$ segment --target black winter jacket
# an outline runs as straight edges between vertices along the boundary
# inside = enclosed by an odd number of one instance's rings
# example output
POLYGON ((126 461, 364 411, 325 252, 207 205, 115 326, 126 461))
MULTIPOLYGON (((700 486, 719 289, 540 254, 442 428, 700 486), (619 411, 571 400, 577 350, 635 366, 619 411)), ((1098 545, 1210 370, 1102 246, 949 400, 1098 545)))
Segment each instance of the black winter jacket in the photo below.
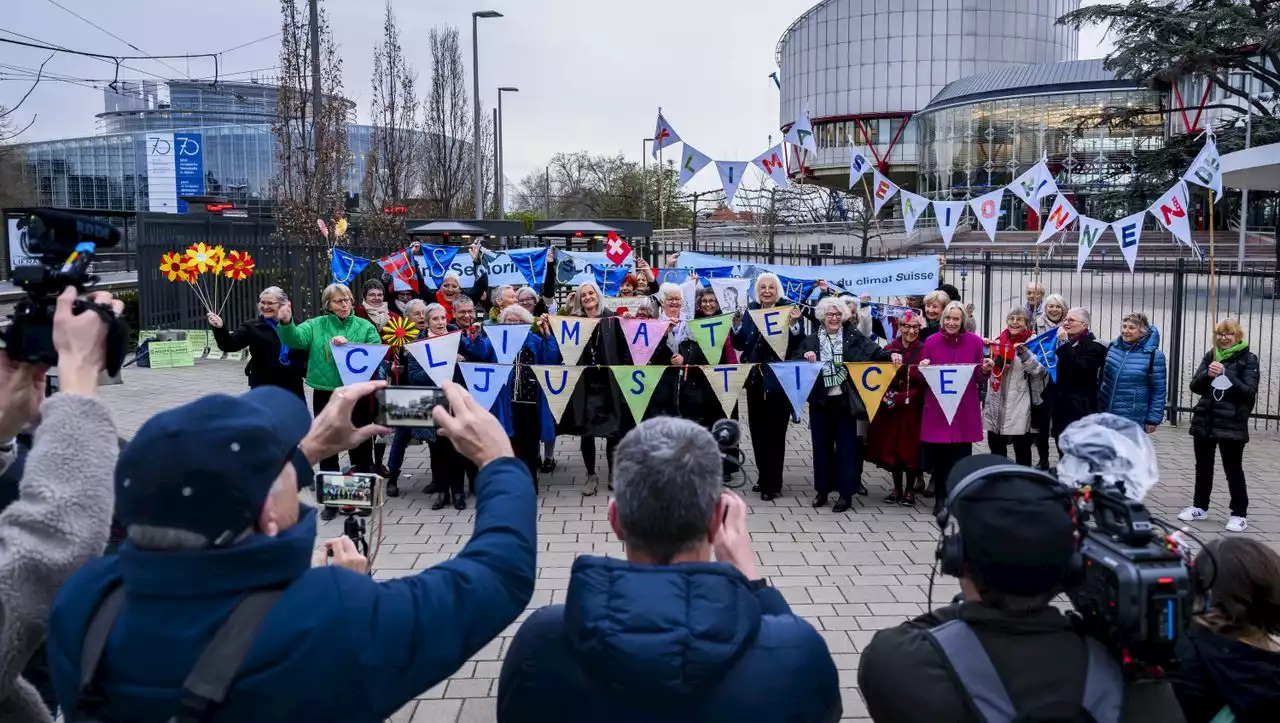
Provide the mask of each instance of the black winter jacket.
POLYGON ((1052 434, 1056 438, 1073 422, 1098 411, 1098 391, 1100 374, 1107 358, 1107 348, 1096 340, 1092 332, 1086 331, 1075 340, 1061 343, 1056 350, 1056 381, 1050 386, 1052 391, 1049 395, 1052 423, 1052 434))
POLYGON ((1226 706, 1230 707, 1238 723, 1273 723, 1280 720, 1280 653, 1266 651, 1212 632, 1195 623, 1176 648, 1180 667, 1169 676, 1188 723, 1208 723, 1226 706))
POLYGON ((224 323, 223 327, 213 329, 216 345, 223 352, 230 353, 249 348, 250 358, 245 370, 250 388, 266 385, 278 386, 302 395, 303 381, 307 371, 308 355, 307 350, 289 350, 288 355, 289 365, 282 365, 280 361, 281 340, 274 327, 259 315, 254 319, 243 323, 233 331, 229 331, 224 323))
MULTIPOLYGON (((873 340, 864 335, 852 324, 846 323, 842 329, 842 362, 887 362, 891 360, 891 354, 883 349, 873 340)), ((846 378, 842 384, 844 401, 849 405, 851 414, 860 419, 867 418, 866 408, 854 386, 851 378, 846 378)), ((805 337, 791 355, 792 360, 803 360, 806 352, 812 352, 821 361, 820 346, 823 330, 819 329, 805 337)), ((827 390, 820 375, 810 391, 809 402, 823 402, 827 396, 827 390)))
POLYGON ((1190 390, 1200 396, 1193 410, 1190 431, 1191 436, 1210 439, 1248 442, 1249 438, 1248 425, 1249 416, 1254 406, 1258 389, 1260 372, 1258 358, 1247 346, 1223 361, 1224 374, 1231 382, 1231 387, 1224 391, 1215 390, 1212 386, 1213 379, 1208 376, 1208 367, 1214 360, 1214 351, 1210 350, 1204 357, 1192 378, 1190 390))

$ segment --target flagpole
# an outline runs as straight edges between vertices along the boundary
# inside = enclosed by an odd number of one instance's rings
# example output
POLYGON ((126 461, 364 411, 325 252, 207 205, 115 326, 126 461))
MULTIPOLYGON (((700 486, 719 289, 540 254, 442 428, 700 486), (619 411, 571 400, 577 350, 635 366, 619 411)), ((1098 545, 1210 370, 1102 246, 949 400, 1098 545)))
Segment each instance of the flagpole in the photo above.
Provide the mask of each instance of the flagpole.
POLYGON ((868 211, 872 213, 872 218, 875 225, 878 236, 880 236, 880 241, 883 247, 883 233, 879 223, 878 214, 874 210, 874 205, 864 173, 860 178, 868 201, 868 211))
MULTIPOLYGON (((660 221, 660 230, 665 230, 665 208, 663 204, 663 152, 664 144, 658 146, 658 187, 657 198, 660 221)), ((659 117, 662 118, 662 108, 659 106, 659 117)))
MULTIPOLYGON (((1209 209, 1208 213, 1209 221, 1209 288, 1213 326, 1218 323, 1215 267, 1214 207, 1214 190, 1209 188, 1209 209)), ((1211 326, 1211 344, 1215 341, 1214 330, 1211 326)))

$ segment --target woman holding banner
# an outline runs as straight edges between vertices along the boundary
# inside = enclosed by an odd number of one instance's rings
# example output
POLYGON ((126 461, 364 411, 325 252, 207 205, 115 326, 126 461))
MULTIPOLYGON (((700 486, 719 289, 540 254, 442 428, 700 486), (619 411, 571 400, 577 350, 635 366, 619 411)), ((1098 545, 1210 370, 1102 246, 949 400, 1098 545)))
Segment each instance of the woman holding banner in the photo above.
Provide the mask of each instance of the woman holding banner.
MULTIPOLYGON (((386 288, 380 279, 371 278, 362 285, 362 303, 356 305, 354 312, 356 316, 368 320, 381 332, 391 320, 400 318, 400 314, 390 308, 390 304, 386 300, 386 288)), ((383 464, 386 447, 385 436, 376 437, 373 445, 375 468, 381 474, 386 476, 388 471, 383 464)), ((361 404, 368 404, 371 408, 374 403, 371 399, 362 400, 361 404)), ((385 359, 390 360, 393 352, 389 349, 385 359)))
MULTIPOLYGON (((456 450, 448 438, 429 429, 428 441, 433 482, 437 496, 430 509, 437 512, 452 503, 455 510, 462 511, 466 509, 466 496, 463 482, 465 466, 464 459, 456 450)), ((428 304, 425 310, 426 324, 421 340, 426 340, 452 333, 460 333, 449 329, 446 310, 439 304, 428 304)), ((433 387, 437 386, 416 361, 411 359, 409 367, 410 385, 433 387), (415 375, 415 367, 420 373, 415 375)))
MULTIPOLYGON (((1058 392, 1057 385, 1053 378, 1047 373, 1042 378, 1043 388, 1038 397, 1033 398, 1032 413, 1032 423, 1034 430, 1034 443, 1037 454, 1037 468, 1045 471, 1049 471, 1049 440, 1052 426, 1051 417, 1055 398, 1058 392)), ((1045 296, 1042 304, 1043 310, 1034 317, 1034 334, 1039 335, 1063 325, 1069 308, 1065 299, 1062 295, 1054 293, 1045 296)))
MULTIPOLYGON (((532 477, 536 493, 540 468, 539 451, 540 441, 555 438, 555 422, 530 365, 557 365, 563 362, 558 347, 551 338, 550 327, 545 321, 529 333, 514 360, 516 364, 510 382, 510 394, 499 395, 494 412, 503 422, 510 437, 517 457, 524 462, 532 477)), ((517 324, 534 325, 534 317, 521 304, 504 308, 497 320, 498 324, 517 324)))
POLYGON ((803 340, 793 357, 811 362, 820 361, 824 364, 819 381, 810 390, 809 405, 816 496, 812 504, 815 509, 827 505, 832 487, 839 497, 831 510, 837 514, 848 511, 860 484, 858 459, 860 454, 859 421, 867 416, 867 411, 845 364, 849 362, 902 362, 901 354, 886 352, 849 322, 851 318, 847 304, 835 297, 825 297, 816 304, 815 314, 822 324, 803 340))
POLYGON ((915 506, 915 492, 923 490, 920 437, 924 395, 928 395, 926 382, 917 368, 922 356, 923 344, 920 338, 924 320, 919 312, 908 312, 898 322, 899 336, 885 347, 885 352, 896 353, 902 357, 903 365, 898 368, 892 381, 870 426, 866 447, 868 460, 891 473, 894 489, 885 499, 886 503, 915 506))
POLYGON ((992 365, 982 416, 983 426, 987 433, 988 446, 992 453, 1007 457, 1009 445, 1014 448, 1014 459, 1018 465, 1031 466, 1034 435, 1032 428, 1032 403, 1043 387, 1044 369, 1025 344, 1032 337, 1031 319, 1025 307, 1019 306, 1010 310, 1006 317, 1006 328, 991 346, 992 365))
POLYGON ((751 303, 739 326, 734 328, 730 337, 732 345, 739 351, 741 362, 757 364, 746 384, 750 435, 759 476, 758 488, 763 501, 772 501, 782 492, 782 475, 787 427, 794 411, 786 393, 776 378, 761 365, 790 358, 804 338, 800 326, 801 310, 799 306, 784 304, 780 279, 772 272, 760 273, 755 282, 756 301, 751 303), (778 319, 765 331, 774 330, 772 334, 761 333, 755 317, 778 319), (785 309, 781 314, 767 314, 772 309, 785 309), (777 344, 782 354, 772 345, 777 344))

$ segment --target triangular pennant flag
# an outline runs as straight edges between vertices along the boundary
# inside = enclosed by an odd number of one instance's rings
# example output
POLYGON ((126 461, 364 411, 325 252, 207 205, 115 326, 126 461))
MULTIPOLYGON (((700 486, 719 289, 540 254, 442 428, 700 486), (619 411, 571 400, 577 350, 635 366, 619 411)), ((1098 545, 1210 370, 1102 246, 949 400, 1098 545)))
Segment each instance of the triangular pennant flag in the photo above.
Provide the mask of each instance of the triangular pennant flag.
POLYGON ((438 336, 423 338, 416 342, 405 345, 404 349, 410 353, 437 386, 443 387, 444 383, 452 380, 457 361, 461 332, 457 331, 438 336))
POLYGON ((1008 190, 1019 198, 1026 204, 1035 207, 1042 196, 1041 191, 1052 182, 1051 175, 1044 161, 1040 161, 1022 174, 1007 186, 1008 190))
POLYGON ((387 273, 394 278, 398 278, 409 285, 414 291, 418 291, 418 281, 411 262, 405 249, 377 260, 377 264, 387 273))
POLYGON ((1045 218, 1043 227, 1037 242, 1037 246, 1057 234, 1064 231, 1078 216, 1076 209, 1065 196, 1058 195, 1049 213, 1045 218))
POLYGON ((686 325, 690 335, 697 343, 708 361, 712 364, 719 364, 723 354, 724 347, 732 325, 733 313, 727 313, 711 317, 707 317, 690 320, 686 325))
POLYGON ((1056 383, 1057 379, 1057 372, 1056 367, 1057 361, 1056 354, 1059 330, 1056 326, 1026 341, 1026 347, 1036 358, 1041 365, 1047 372, 1052 380, 1056 383))
POLYGON ((977 366, 973 364, 962 364, 958 365, 929 365, 919 367, 919 371, 925 379, 938 402, 946 418, 948 425, 952 423, 959 404, 969 387, 970 380, 977 366))
POLYGON ((1052 173, 1043 159, 1041 162, 1042 171, 1040 182, 1030 204, 1038 208, 1040 201, 1045 198, 1058 195, 1060 192, 1052 173))
POLYGON ((551 315, 549 318, 552 335, 558 345, 565 365, 572 366, 577 365, 582 352, 600 321, 600 317, 595 318, 571 316, 551 315))
POLYGON ((458 365, 469 392, 479 405, 486 410, 490 409, 511 376, 513 366, 502 364, 484 364, 461 362, 458 365))
POLYGON ((802 110, 799 114, 796 121, 784 135, 783 140, 816 154, 817 150, 810 122, 806 112, 802 110))
POLYGON ((971 209, 989 238, 994 243, 997 230, 998 221, 1001 213, 1001 204, 1004 192, 1003 187, 973 199, 968 202, 971 209))
POLYGON ((349 343, 344 345, 331 344, 330 349, 337 369, 344 386, 367 381, 372 377, 385 357, 389 346, 378 344, 363 344, 349 343))
POLYGON ((943 201, 933 200, 932 204, 945 249, 949 247, 966 204, 964 201, 943 201))
POLYGON ((502 324, 500 325, 486 325, 482 327, 492 343, 498 363, 503 364, 514 364, 531 330, 531 326, 527 324, 502 324))
POLYGON ((873 168, 873 185, 872 190, 874 211, 872 215, 878 215, 882 207, 896 194, 899 189, 897 185, 881 174, 878 169, 873 168))
POLYGON ((653 366, 615 365, 610 367, 632 415, 633 419, 637 424, 641 421, 663 373, 670 367, 653 366))
POLYGON ((683 147, 678 186, 683 186, 689 181, 708 164, 712 161, 710 158, 686 142, 683 147))
POLYGON ((1213 191, 1215 201, 1222 199, 1222 182, 1221 163, 1216 144, 1212 136, 1208 136, 1204 146, 1182 179, 1209 189, 1213 191))
POLYGON ((850 146, 850 169, 849 188, 852 188, 859 179, 873 166, 867 156, 861 148, 856 146, 850 146))
MULTIPOLYGON (((775 362, 767 364, 785 392, 797 417, 801 414, 810 392, 825 365, 819 361, 812 362, 802 361, 795 362, 775 362)), ((761 440, 766 444, 781 444, 783 440, 761 440)))
POLYGON ((1141 234, 1146 212, 1142 211, 1112 223, 1111 227, 1116 236, 1123 255, 1132 273, 1134 272, 1141 234))
POLYGON ((444 276, 449 270, 460 249, 455 246, 445 246, 422 244, 421 253, 413 258, 429 288, 438 288, 444 276))
POLYGON ((505 252, 506 255, 524 278, 526 283, 536 289, 542 287, 547 269, 547 261, 548 249, 512 249, 505 252))
POLYGON ((1081 272, 1084 264, 1092 250, 1108 227, 1108 223, 1086 217, 1080 216, 1079 243, 1077 263, 1077 274, 1081 272))
POLYGON ((758 332, 773 350, 779 359, 785 359, 791 324, 789 317, 791 307, 785 306, 776 307, 751 309, 748 312, 756 326, 758 332))
POLYGON ((744 161, 717 161, 715 163, 723 186, 726 198, 726 206, 732 207, 733 201, 748 163, 744 161))
POLYGON ((900 188, 901 207, 906 232, 911 233, 917 220, 922 216, 929 206, 929 199, 900 188))
POLYGON ((789 181, 784 160, 785 156, 785 151, 781 142, 779 144, 756 157, 752 162, 780 188, 788 187, 789 181))
POLYGON ((335 283, 350 284, 364 269, 370 263, 369 259, 355 256, 341 249, 333 248, 331 252, 331 269, 333 277, 335 283))
POLYGON ((797 279, 785 276, 779 275, 782 297, 794 304, 800 304, 805 302, 812 294, 817 282, 815 279, 797 279))
POLYGON ((660 109, 653 138, 652 152, 653 158, 657 158, 660 150, 681 141, 679 136, 671 125, 666 121, 660 109))
POLYGON ((726 415, 732 415, 733 410, 737 403, 742 389, 754 365, 748 364, 733 365, 703 366, 700 368, 719 400, 726 415))
POLYGON ((1185 183, 1181 181, 1172 187, 1159 199, 1149 207, 1149 211, 1163 227, 1199 256, 1199 249, 1191 239, 1190 225, 1187 210, 1187 197, 1185 183))
POLYGON ((881 362, 851 362, 846 364, 851 380, 866 408, 869 421, 874 421, 874 417, 887 390, 896 373, 897 369, 893 364, 881 362))
POLYGON ((708 280, 723 313, 736 313, 747 308, 750 279, 734 278, 713 278, 708 280))
POLYGON ((533 372, 546 398, 548 406, 555 421, 559 423, 570 399, 586 367, 556 365, 552 366, 533 365, 529 367, 533 372))
POLYGON ((634 364, 641 366, 647 365, 654 352, 662 341, 671 322, 665 319, 618 318, 634 364))

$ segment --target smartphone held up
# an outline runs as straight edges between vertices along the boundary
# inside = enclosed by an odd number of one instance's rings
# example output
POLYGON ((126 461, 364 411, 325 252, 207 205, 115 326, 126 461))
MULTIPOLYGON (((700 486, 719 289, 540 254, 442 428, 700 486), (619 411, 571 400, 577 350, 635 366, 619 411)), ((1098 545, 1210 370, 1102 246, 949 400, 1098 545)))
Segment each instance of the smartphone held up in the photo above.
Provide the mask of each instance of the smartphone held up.
POLYGON ((375 420, 377 424, 390 427, 436 427, 432 412, 437 405, 449 410, 448 400, 443 390, 433 387, 389 386, 375 391, 377 410, 375 420))

